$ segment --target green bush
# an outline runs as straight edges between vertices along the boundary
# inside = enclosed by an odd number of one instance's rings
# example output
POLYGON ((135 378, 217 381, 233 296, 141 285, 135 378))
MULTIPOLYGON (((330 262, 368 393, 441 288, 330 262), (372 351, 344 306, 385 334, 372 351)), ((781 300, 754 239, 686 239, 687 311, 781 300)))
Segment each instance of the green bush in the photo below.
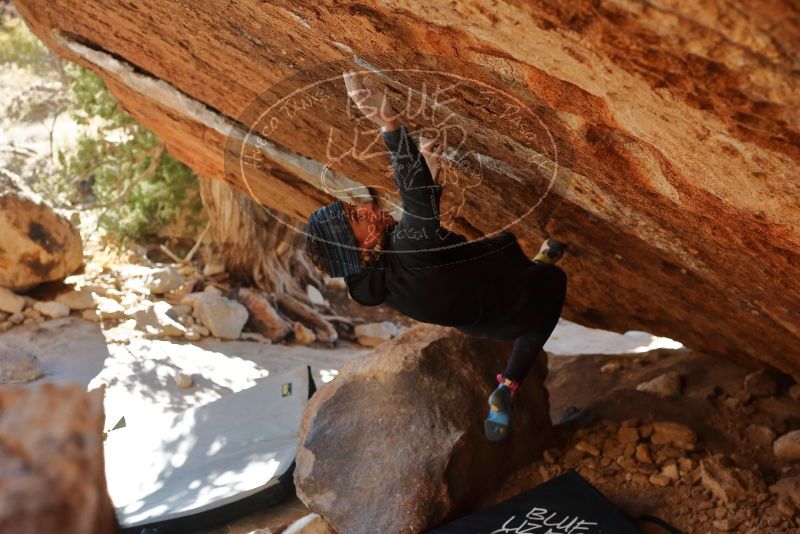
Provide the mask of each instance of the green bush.
POLYGON ((0 64, 14 63, 21 67, 30 69, 39 74, 44 74, 53 69, 52 63, 48 60, 49 51, 45 45, 32 33, 21 19, 17 17, 9 17, 3 20, 3 24, 0 28, 0 64))
POLYGON ((59 183, 66 186, 66 191, 56 191, 61 197, 66 194, 68 202, 97 206, 100 211, 100 225, 110 232, 121 237, 138 238, 154 235, 163 226, 169 223, 180 214, 190 218, 186 222, 189 227, 196 227, 200 222, 202 208, 196 176, 190 169, 167 154, 161 142, 153 133, 137 124, 130 115, 122 110, 99 76, 79 66, 71 64, 65 67, 71 80, 70 86, 71 100, 69 110, 78 124, 97 126, 95 130, 78 138, 76 150, 69 154, 59 153, 60 171, 59 183))
POLYGON ((153 235, 180 215, 189 229, 200 225, 202 209, 197 179, 191 170, 167 154, 160 140, 153 133, 137 124, 129 114, 122 110, 99 76, 76 64, 62 62, 31 32, 19 17, 9 17, 0 29, 0 64, 13 63, 36 72, 44 77, 58 74, 57 78, 67 83, 69 89, 46 95, 47 101, 62 112, 68 112, 78 124, 85 126, 72 149, 57 152, 58 163, 53 171, 48 164, 30 181, 33 188, 60 207, 92 210, 98 213, 99 223, 112 237, 137 239, 153 235))

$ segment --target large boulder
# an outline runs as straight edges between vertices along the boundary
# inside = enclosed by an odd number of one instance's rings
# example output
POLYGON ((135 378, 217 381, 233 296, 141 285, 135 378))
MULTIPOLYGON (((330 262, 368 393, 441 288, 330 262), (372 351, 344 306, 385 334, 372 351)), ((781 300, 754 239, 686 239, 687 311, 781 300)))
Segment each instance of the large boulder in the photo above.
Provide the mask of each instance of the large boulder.
POLYGON ((469 337, 453 329, 420 324, 345 365, 334 380, 321 387, 309 402, 302 419, 294 476, 298 496, 311 510, 323 516, 338 532, 353 534, 381 532, 404 533, 419 532, 473 509, 480 499, 512 471, 538 458, 550 436, 549 399, 543 384, 547 371, 546 355, 539 358, 518 392, 511 435, 505 441, 493 442, 484 437, 483 422, 488 410, 487 397, 497 385, 495 375, 503 370, 514 343, 469 337))
POLYGON ((99 389, 88 393, 81 387, 45 384, 38 388, 6 387, 0 389, 0 496, 0 532, 12 532, 16 534, 36 534, 56 532, 63 534, 104 534, 118 531, 115 514, 106 486, 103 449, 103 394, 99 389))
POLYGON ((642 330, 673 338, 694 349, 726 357, 756 357, 800 378, 800 275, 800 180, 800 31, 795 0, 705 0, 698 2, 598 2, 593 0, 498 2, 483 10, 474 2, 413 2, 406 0, 346 2, 238 2, 235 9, 221 11, 216 0, 185 2, 108 2, 104 0, 13 0, 32 30, 59 54, 98 73, 126 110, 167 143, 170 153, 206 177, 228 182, 294 226, 336 195, 352 201, 369 189, 380 194, 384 208, 396 187, 380 145, 351 111, 340 75, 343 69, 367 70, 392 87, 387 94, 413 127, 434 127, 450 141, 442 210, 446 226, 473 239, 508 227, 518 236, 531 257, 546 233, 571 244, 562 264, 571 280, 564 316, 582 324, 619 331, 642 330), (230 135, 237 123, 251 130, 230 135))
POLYGON ((13 175, 2 173, 0 177, 0 286, 17 291, 24 291, 43 282, 63 279, 83 264, 81 236, 64 216, 57 213, 13 175))

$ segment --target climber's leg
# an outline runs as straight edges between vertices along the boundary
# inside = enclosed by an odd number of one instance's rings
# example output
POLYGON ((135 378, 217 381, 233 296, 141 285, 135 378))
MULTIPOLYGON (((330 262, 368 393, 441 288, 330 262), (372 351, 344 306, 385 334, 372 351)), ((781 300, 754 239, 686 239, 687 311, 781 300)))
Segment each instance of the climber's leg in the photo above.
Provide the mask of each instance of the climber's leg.
POLYGON ((554 265, 536 262, 538 273, 537 280, 541 287, 541 299, 537 299, 529 316, 528 321, 529 329, 515 340, 515 344, 502 377, 519 383, 524 379, 548 339, 552 333, 560 317, 566 293, 567 277, 563 270, 554 265))
POLYGON ((502 440, 508 435, 513 401, 517 388, 529 372, 545 343, 552 333, 559 319, 565 296, 567 278, 563 270, 549 263, 534 262, 537 273, 534 277, 537 284, 536 301, 531 303, 531 311, 525 319, 530 328, 516 339, 511 356, 503 373, 497 375, 499 385, 489 397, 490 410, 484 424, 486 436, 491 440, 502 440))

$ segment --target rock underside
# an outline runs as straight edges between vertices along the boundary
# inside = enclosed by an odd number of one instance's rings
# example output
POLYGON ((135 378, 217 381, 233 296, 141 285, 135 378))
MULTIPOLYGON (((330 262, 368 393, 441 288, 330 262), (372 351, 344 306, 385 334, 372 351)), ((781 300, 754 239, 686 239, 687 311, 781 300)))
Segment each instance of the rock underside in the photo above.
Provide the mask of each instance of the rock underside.
MULTIPOLYGON (((700 351, 732 357, 752 356, 800 377, 800 275, 800 182, 797 171, 800 160, 800 9, 794 1, 708 0, 690 3, 656 1, 496 2, 491 9, 478 2, 416 2, 397 0, 358 3, 234 0, 221 9, 214 1, 109 3, 98 0, 14 0, 32 30, 60 54, 101 74, 124 108, 166 141, 170 152, 203 176, 228 181, 294 223, 331 199, 334 188, 358 200, 370 189, 388 207, 395 188, 385 159, 352 152, 353 128, 361 123, 348 110, 340 70, 367 68, 388 85, 394 103, 442 88, 436 113, 404 113, 411 127, 435 126, 448 130, 449 160, 460 165, 448 175, 442 209, 444 225, 473 238, 503 229, 513 230, 531 256, 546 233, 571 244, 563 264, 571 279, 564 316, 583 324, 615 330, 644 330, 676 339, 700 351), (235 124, 250 128, 261 113, 251 145, 225 142, 235 124), (335 170, 323 185, 324 164, 335 170)), ((366 149, 370 140, 362 136, 357 147, 366 149)))

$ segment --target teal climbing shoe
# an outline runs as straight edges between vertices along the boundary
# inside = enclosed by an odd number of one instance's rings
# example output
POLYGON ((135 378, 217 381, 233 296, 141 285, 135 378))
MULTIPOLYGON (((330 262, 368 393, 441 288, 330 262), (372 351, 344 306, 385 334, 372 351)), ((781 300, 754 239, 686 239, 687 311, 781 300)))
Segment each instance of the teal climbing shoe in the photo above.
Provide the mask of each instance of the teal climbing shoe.
POLYGON ((499 441, 505 439, 509 433, 511 416, 514 394, 518 385, 515 381, 510 386, 504 383, 504 379, 500 373, 497 377, 499 384, 489 397, 488 402, 490 408, 489 413, 484 423, 484 428, 487 439, 494 441, 499 441))

